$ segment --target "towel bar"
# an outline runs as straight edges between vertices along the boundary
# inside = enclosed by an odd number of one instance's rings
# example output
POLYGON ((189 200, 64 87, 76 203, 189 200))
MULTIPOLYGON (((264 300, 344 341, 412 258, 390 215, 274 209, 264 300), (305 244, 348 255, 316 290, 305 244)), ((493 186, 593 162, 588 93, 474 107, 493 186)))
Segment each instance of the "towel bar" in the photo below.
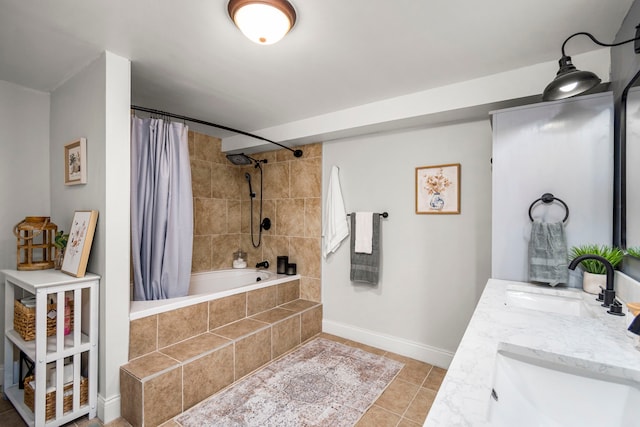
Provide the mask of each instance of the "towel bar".
MULTIPOLYGON (((379 215, 383 217, 383 218, 387 218, 389 216, 388 212, 384 211, 386 212, 378 213, 378 215, 379 215)), ((351 214, 347 214, 348 218, 351 214)))
POLYGON ((552 203, 554 200, 560 202, 564 207, 566 211, 566 215, 562 221, 564 223, 568 219, 569 213, 569 209, 566 203, 552 194, 550 193, 544 193, 541 197, 537 199, 530 205, 529 210, 529 217, 532 222, 534 221, 532 214, 532 209, 536 203, 541 201, 546 204, 552 203))

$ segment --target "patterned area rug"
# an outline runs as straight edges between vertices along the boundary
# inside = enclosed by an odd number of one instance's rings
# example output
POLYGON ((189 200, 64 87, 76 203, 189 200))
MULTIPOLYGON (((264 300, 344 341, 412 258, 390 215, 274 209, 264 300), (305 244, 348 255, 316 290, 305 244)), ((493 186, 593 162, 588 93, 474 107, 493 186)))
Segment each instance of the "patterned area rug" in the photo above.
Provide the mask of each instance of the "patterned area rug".
POLYGON ((180 425, 187 427, 216 426, 278 427, 323 426, 353 426, 375 401, 403 367, 402 363, 322 338, 317 338, 219 393, 208 398, 175 419, 180 425))

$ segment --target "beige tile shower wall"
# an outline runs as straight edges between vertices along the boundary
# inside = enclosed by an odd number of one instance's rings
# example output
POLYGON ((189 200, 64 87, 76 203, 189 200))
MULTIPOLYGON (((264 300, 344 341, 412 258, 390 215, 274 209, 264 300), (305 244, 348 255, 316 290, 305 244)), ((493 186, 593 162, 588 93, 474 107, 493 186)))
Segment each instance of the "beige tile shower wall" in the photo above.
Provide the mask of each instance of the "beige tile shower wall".
POLYGON ((194 272, 224 269, 230 267, 233 259, 231 254, 237 250, 240 244, 240 183, 241 175, 240 168, 236 167, 229 163, 221 151, 221 139, 190 131, 188 140, 191 164, 192 184, 192 189, 194 201, 194 234, 192 268, 194 272))
POLYGON ((248 185, 244 177, 245 172, 251 173, 253 190, 256 194, 253 204, 253 216, 254 242, 258 243, 260 183, 259 171, 252 166, 244 167, 232 165, 221 151, 221 139, 189 131, 189 148, 192 171, 192 185, 194 201, 194 239, 192 271, 196 272, 231 268, 234 253, 239 248, 248 253, 249 268, 263 260, 268 260, 271 264, 270 270, 275 272, 277 256, 285 255, 297 265, 298 273, 302 276, 300 298, 321 302, 321 236, 322 144, 318 143, 300 147, 304 152, 303 158, 295 158, 291 152, 283 149, 251 155, 255 158, 268 160, 263 166, 263 217, 270 217, 273 228, 262 233, 262 244, 256 249, 252 244, 250 231, 251 208, 248 185))

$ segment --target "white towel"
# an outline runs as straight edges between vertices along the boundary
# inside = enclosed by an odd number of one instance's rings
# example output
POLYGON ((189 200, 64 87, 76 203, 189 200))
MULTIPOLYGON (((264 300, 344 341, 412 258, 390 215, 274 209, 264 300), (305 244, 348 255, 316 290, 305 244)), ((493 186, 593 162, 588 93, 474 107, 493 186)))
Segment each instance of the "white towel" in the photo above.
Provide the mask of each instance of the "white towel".
POLYGON ((357 212, 356 214, 355 245, 355 252, 359 253, 372 254, 373 223, 373 212, 357 212))
POLYGON ((339 171, 338 167, 334 165, 331 170, 327 192, 324 216, 323 233, 324 240, 322 252, 325 260, 330 253, 335 252, 338 248, 343 240, 349 235, 349 231, 345 208, 340 186, 339 171))

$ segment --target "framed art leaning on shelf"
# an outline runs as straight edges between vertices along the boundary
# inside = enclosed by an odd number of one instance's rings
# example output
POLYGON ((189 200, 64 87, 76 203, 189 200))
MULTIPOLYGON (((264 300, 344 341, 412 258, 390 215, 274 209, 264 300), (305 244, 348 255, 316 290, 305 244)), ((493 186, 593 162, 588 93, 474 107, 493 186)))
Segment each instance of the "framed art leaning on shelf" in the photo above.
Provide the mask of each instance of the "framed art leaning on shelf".
POLYGON ((76 277, 83 277, 85 273, 98 216, 98 211, 94 210, 76 211, 72 223, 61 269, 61 271, 76 277))

